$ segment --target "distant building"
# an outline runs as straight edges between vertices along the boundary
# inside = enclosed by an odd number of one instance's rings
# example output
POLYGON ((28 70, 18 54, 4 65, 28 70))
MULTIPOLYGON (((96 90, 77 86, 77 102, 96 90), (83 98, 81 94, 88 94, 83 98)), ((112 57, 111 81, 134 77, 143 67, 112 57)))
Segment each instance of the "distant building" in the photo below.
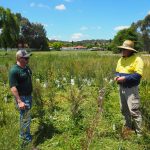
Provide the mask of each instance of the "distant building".
POLYGON ((74 47, 62 47, 61 50, 74 50, 74 47))
POLYGON ((83 50, 88 49, 86 47, 82 46, 78 45, 80 46, 75 46, 74 49, 77 50, 83 50))
POLYGON ((83 46, 82 46, 78 45, 80 46, 70 47, 64 47, 64 46, 60 49, 63 50, 87 50, 87 48, 83 46))

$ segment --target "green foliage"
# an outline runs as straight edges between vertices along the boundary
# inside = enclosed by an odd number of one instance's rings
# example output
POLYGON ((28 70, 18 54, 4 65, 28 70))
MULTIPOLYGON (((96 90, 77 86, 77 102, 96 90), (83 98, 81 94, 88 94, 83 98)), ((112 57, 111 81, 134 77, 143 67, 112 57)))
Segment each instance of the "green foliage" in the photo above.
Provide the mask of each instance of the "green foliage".
POLYGON ((111 44, 110 43, 109 49, 111 49, 114 53, 118 53, 120 51, 117 48, 117 46, 122 45, 123 41, 129 39, 129 40, 133 40, 135 43, 135 49, 139 51, 145 51, 150 52, 150 29, 149 31, 150 25, 150 15, 148 14, 143 20, 139 20, 135 23, 132 23, 130 27, 131 28, 120 30, 114 38, 111 44))
POLYGON ((8 47, 13 48, 11 47, 16 47, 17 45, 17 41, 19 37, 19 26, 17 18, 13 13, 10 13, 12 12, 8 9, 4 10, 6 9, 1 8, 0 13, 0 20, 1 24, 0 27, 1 31, 0 38, 1 47, 3 47, 7 50, 8 47))
POLYGON ((132 28, 131 26, 131 28, 120 30, 114 38, 110 46, 110 50, 111 48, 114 53, 118 53, 119 51, 120 50, 116 47, 122 45, 123 42, 128 39, 129 40, 131 40, 135 42, 135 49, 137 48, 138 51, 140 47, 136 44, 138 44, 138 35, 135 29, 136 28, 132 28))
MULTIPOLYGON (((123 119, 120 112, 118 89, 118 85, 113 82, 113 76, 115 71, 116 63, 119 57, 118 56, 102 55, 104 53, 98 52, 66 52, 62 51, 60 52, 54 51, 56 52, 34 52, 30 60, 30 65, 33 72, 33 86, 34 84, 32 115, 31 132, 33 135, 33 142, 27 146, 27 149, 31 149, 31 147, 36 146, 42 150, 57 149, 67 150, 65 149, 103 149, 101 150, 110 149, 127 149, 125 150, 135 149, 139 150, 144 149, 149 149, 149 141, 150 137, 149 132, 149 123, 145 120, 149 120, 149 94, 150 64, 149 57, 143 56, 143 59, 145 63, 145 68, 142 83, 141 81, 140 92, 142 103, 141 107, 144 118, 144 131, 146 131, 143 137, 139 139, 134 135, 130 140, 123 140, 121 133, 123 123, 123 119), (103 90, 99 92, 102 88, 103 90)), ((1 58, 0 65, 0 105, 1 103, 0 112, 0 146, 6 149, 15 149, 19 150, 20 146, 19 136, 19 114, 14 105, 14 100, 10 93, 8 85, 8 80, 7 73, 10 67, 15 61, 11 58, 16 56, 12 53, 8 52, 7 56, 1 58), (5 98, 7 95, 7 102, 5 98)))
POLYGON ((148 108, 149 108, 150 104, 150 91, 149 90, 150 82, 146 80, 143 80, 141 84, 141 91, 140 92, 142 96, 142 100, 141 104, 142 102, 142 107, 141 107, 143 114, 143 119, 146 127, 149 128, 150 128, 150 112, 148 108), (143 93, 148 93, 146 95, 143 93))
POLYGON ((142 20, 136 21, 138 22, 134 24, 136 27, 137 31, 141 37, 141 41, 143 46, 142 49, 144 51, 148 51, 150 54, 150 43, 149 45, 150 41, 150 29, 149 31, 150 25, 150 15, 149 14, 142 20))
POLYGON ((48 40, 46 36, 46 32, 43 25, 39 23, 30 23, 30 21, 26 18, 22 17, 21 14, 17 13, 18 14, 13 14, 9 9, 5 9, 2 7, 0 7, 0 47, 5 48, 7 51, 7 48, 17 48, 19 43, 20 44, 23 46, 21 46, 22 48, 26 46, 24 45, 27 45, 32 48, 35 48, 41 50, 47 50, 48 48, 48 40))
POLYGON ((62 48, 62 43, 60 42, 54 42, 52 45, 53 49, 58 50, 60 50, 61 46, 62 48))
POLYGON ((46 32, 43 25, 39 23, 30 23, 28 19, 24 18, 22 18, 22 20, 20 22, 21 33, 20 34, 20 43, 24 44, 27 43, 30 48, 36 48, 38 50, 47 50, 48 48, 48 42, 46 36, 46 32))

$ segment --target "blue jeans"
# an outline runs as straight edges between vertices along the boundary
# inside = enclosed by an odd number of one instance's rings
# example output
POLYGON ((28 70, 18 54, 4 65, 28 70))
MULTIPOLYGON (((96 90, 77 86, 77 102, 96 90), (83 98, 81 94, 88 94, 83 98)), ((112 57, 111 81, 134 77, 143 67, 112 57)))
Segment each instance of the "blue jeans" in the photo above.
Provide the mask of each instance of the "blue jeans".
POLYGON ((26 107, 24 110, 19 110, 20 112, 20 137, 24 140, 28 142, 30 142, 32 139, 30 132, 30 128, 31 118, 30 110, 32 105, 32 96, 20 96, 21 100, 25 103, 26 107))

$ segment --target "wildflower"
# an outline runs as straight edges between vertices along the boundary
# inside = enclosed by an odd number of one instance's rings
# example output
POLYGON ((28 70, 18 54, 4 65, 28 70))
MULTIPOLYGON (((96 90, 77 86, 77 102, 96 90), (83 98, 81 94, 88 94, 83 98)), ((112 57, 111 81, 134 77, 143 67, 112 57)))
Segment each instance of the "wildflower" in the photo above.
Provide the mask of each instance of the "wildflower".
POLYGON ((59 80, 55 80, 55 83, 59 89, 60 86, 60 81, 59 80))
POLYGON ((113 81, 111 78, 109 82, 110 84, 114 82, 113 81))
POLYGON ((55 82, 57 85, 60 81, 59 80, 55 80, 55 82))
POLYGON ((82 80, 84 81, 82 82, 87 83, 88 79, 87 80, 86 78, 82 80))
POLYGON ((71 85, 75 85, 75 83, 74 79, 71 79, 71 85))
POLYGON ((47 88, 48 84, 46 81, 43 85, 43 88, 47 88))
POLYGON ((40 79, 38 77, 36 80, 37 83, 40 83, 40 79))
POLYGON ((102 100, 104 98, 101 96, 99 96, 99 99, 102 100))
POLYGON ((114 127, 112 127, 115 132, 116 128, 115 124, 114 123, 113 126, 114 127))
POLYGON ((5 85, 7 84, 3 83, 4 88, 7 86, 5 85))
POLYGON ((66 81, 68 80, 64 77, 63 76, 63 81, 67 82, 66 81))
POLYGON ((87 85, 90 86, 91 86, 91 81, 89 80, 87 80, 87 85))
POLYGON ((107 82, 109 80, 107 78, 103 78, 105 79, 103 80, 107 82))
POLYGON ((8 99, 6 95, 4 98, 5 103, 8 102, 8 99))

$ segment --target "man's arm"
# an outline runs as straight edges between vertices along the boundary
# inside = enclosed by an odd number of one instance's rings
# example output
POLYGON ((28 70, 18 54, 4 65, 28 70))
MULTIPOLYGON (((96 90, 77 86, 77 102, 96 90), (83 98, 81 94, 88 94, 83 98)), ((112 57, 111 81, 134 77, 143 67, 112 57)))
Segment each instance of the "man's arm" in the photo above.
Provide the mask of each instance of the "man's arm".
POLYGON ((19 108, 21 109, 25 109, 25 103, 23 102, 22 101, 18 93, 18 91, 16 87, 14 85, 12 88, 11 86, 11 91, 15 98, 19 108))

